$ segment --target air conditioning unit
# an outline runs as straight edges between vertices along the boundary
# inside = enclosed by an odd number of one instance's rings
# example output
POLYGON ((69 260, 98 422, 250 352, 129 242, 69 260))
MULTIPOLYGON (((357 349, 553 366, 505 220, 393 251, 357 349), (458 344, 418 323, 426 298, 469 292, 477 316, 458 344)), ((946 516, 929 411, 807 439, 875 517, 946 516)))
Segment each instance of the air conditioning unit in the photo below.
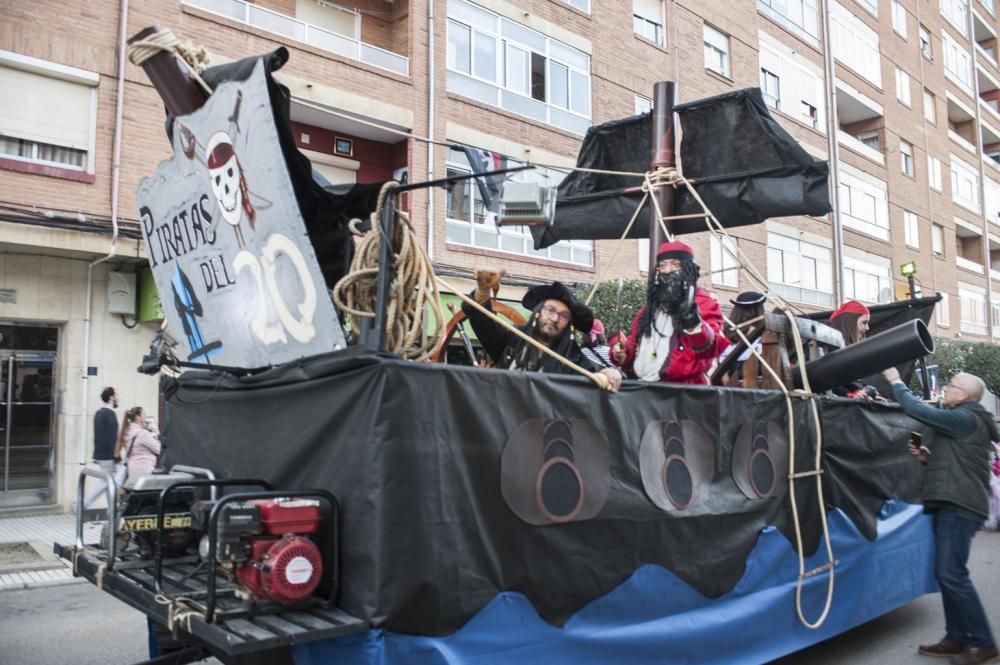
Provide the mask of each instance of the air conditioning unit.
POLYGON ((499 213, 497 222, 497 226, 524 225, 528 226, 539 225, 552 226, 555 210, 556 188, 530 182, 516 182, 512 181, 504 183, 500 199, 499 213))

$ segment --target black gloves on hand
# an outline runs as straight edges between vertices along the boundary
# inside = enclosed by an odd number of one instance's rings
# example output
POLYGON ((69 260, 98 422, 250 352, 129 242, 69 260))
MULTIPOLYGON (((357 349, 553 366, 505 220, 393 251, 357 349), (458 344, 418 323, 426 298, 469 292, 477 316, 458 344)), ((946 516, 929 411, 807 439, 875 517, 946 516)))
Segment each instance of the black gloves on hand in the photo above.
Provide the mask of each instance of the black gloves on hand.
POLYGON ((687 331, 696 328, 701 322, 700 313, 697 304, 694 299, 692 290, 690 296, 680 307, 677 312, 676 319, 678 327, 682 330, 687 331))

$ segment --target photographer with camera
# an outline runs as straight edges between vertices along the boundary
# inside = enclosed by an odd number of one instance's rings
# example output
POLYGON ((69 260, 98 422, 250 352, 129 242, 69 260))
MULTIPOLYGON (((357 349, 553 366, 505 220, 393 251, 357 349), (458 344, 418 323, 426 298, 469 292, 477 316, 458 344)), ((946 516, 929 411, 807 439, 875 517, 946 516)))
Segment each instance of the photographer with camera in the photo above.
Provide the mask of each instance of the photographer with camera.
POLYGON ((715 295, 697 286, 700 270, 694 261, 691 247, 680 241, 669 241, 658 247, 654 278, 648 292, 647 303, 642 307, 632 323, 630 336, 624 344, 619 341, 612 349, 612 359, 628 376, 647 381, 663 381, 688 384, 708 384, 706 373, 730 342, 722 333, 723 318, 715 295))
POLYGON ((949 657, 952 665, 975 665, 994 661, 998 653, 987 617, 970 577, 967 566, 972 540, 989 515, 989 458, 993 440, 1000 439, 993 417, 980 403, 986 386, 979 377, 966 373, 957 373, 945 387, 941 409, 923 403, 907 389, 895 368, 883 371, 884 378, 891 384, 894 396, 906 414, 933 429, 936 435, 930 447, 924 446, 918 435, 912 436, 909 444, 910 454, 926 466, 921 493, 924 511, 932 516, 935 545, 935 576, 940 588, 947 633, 937 644, 919 646, 918 653, 928 656, 949 657))

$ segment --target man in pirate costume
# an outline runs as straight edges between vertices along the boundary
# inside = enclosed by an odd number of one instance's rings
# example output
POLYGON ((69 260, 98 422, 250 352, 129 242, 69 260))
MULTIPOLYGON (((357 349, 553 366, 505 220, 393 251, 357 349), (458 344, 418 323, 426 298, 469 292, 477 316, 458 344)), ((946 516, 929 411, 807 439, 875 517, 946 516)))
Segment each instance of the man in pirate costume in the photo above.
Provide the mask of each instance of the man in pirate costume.
MULTIPOLYGON (((559 355, 589 371, 604 374, 609 378, 613 391, 620 386, 623 376, 617 368, 600 368, 585 357, 575 340, 574 329, 585 334, 590 332, 594 319, 592 311, 563 284, 558 281, 529 289, 522 299, 522 305, 533 313, 521 330, 559 355)), ((572 373, 572 370, 525 341, 470 305, 463 303, 463 311, 487 353, 499 368, 551 373, 572 373)), ((492 311, 491 300, 498 286, 498 272, 476 270, 477 288, 470 296, 488 310, 492 311)))
POLYGON ((658 249, 656 271, 647 300, 633 321, 629 338, 623 345, 619 342, 613 349, 612 358, 628 375, 646 381, 662 381, 690 384, 704 384, 708 382, 706 375, 715 361, 731 342, 722 333, 723 320, 720 308, 713 294, 698 287, 699 267, 694 263, 692 249, 683 242, 671 241, 662 244, 658 249))

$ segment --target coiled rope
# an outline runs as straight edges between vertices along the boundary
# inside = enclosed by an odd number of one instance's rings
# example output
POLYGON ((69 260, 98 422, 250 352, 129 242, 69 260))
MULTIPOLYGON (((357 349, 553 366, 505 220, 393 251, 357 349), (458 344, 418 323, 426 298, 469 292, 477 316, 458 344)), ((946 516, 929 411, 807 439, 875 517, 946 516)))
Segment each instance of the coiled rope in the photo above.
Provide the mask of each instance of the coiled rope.
POLYGON ((393 276, 389 289, 389 301, 386 313, 386 346, 389 351, 404 358, 419 361, 429 360, 443 336, 444 319, 432 263, 419 242, 407 214, 397 209, 391 244, 391 265, 386 267, 378 265, 383 239, 381 218, 386 199, 399 184, 390 180, 380 190, 377 207, 370 217, 371 229, 366 232, 359 231, 360 219, 351 220, 349 227, 355 238, 355 252, 349 271, 334 287, 331 294, 338 307, 350 316, 353 328, 358 331, 361 318, 374 318, 378 275, 381 269, 391 269, 393 276), (421 339, 424 333, 424 318, 428 303, 432 306, 436 319, 434 332, 421 339))
POLYGON ((176 53, 191 75, 210 96, 212 90, 199 74, 209 65, 209 58, 204 47, 195 47, 188 41, 183 42, 168 29, 162 29, 141 40, 137 40, 129 45, 128 54, 129 59, 135 66, 140 66, 151 58, 163 52, 176 53))

